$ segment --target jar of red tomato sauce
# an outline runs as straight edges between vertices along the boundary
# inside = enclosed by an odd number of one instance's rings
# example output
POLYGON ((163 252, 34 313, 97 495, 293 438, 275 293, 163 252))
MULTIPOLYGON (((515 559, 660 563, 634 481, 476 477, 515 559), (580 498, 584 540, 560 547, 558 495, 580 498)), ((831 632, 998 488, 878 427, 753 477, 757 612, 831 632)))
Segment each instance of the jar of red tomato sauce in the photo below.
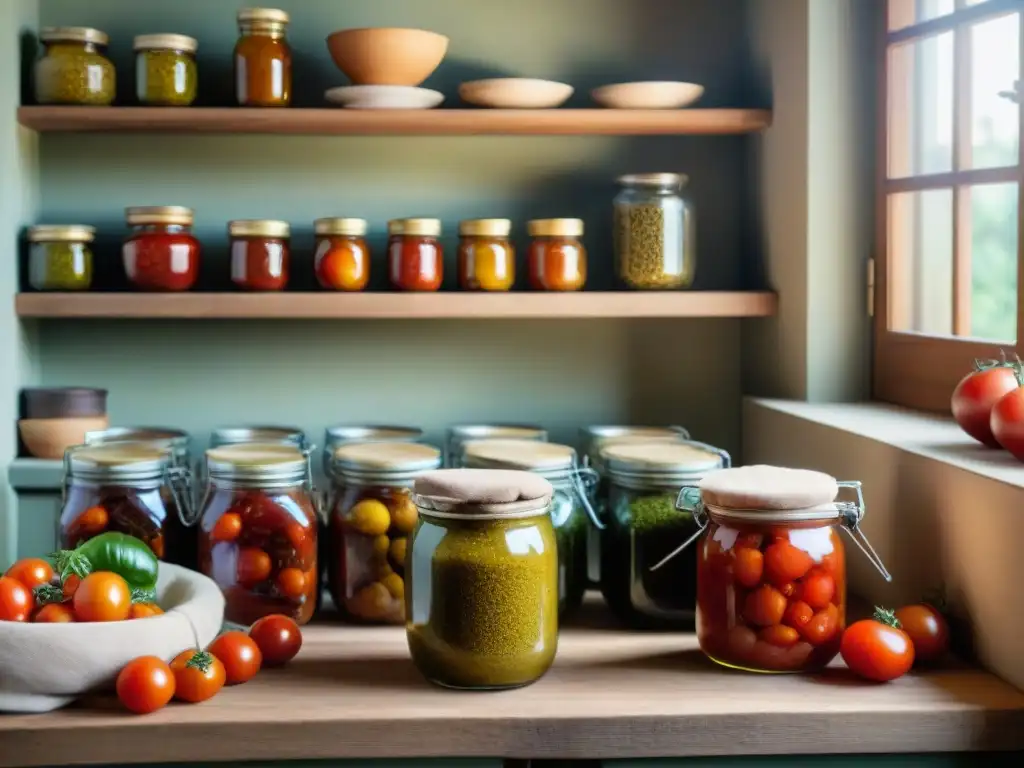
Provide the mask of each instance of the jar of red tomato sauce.
POLYGON ((442 232, 441 220, 425 218, 391 220, 388 225, 389 236, 388 249, 389 274, 390 282, 395 289, 403 291, 436 291, 441 287, 443 276, 443 250, 439 240, 442 232))
POLYGON ((131 207, 126 209, 126 221, 132 232, 124 242, 122 251, 125 271, 130 282, 139 289, 151 291, 187 291, 194 285, 198 276, 200 256, 200 243, 192 233, 194 216, 191 209, 179 206, 162 206, 158 207, 131 207))
POLYGON ((225 619, 245 626, 269 614, 285 614, 301 624, 308 622, 315 611, 318 591, 317 550, 318 515, 314 500, 308 453, 287 445, 250 443, 213 448, 206 452, 207 489, 200 518, 199 545, 200 570, 220 585, 226 599, 225 619))
POLYGON ((528 222, 528 232, 532 239, 530 246, 528 263, 530 284, 534 290, 557 291, 578 291, 584 287, 587 277, 587 254, 581 239, 584 233, 584 222, 579 219, 541 219, 528 222))
POLYGON ((689 540, 700 538, 697 554, 697 633, 702 652, 721 665, 753 672, 802 672, 823 668, 837 655, 846 621, 846 557, 839 530, 844 528, 887 581, 892 579, 859 527, 865 512, 860 482, 840 482, 821 472, 765 466, 749 466, 712 472, 697 485, 684 487, 679 494, 678 508, 690 511, 703 530, 689 540), (841 488, 855 492, 857 501, 836 501, 841 488))
POLYGON ((241 289, 255 291, 280 291, 287 286, 289 274, 289 245, 290 227, 287 222, 274 220, 238 220, 229 222, 231 262, 231 279, 241 289))

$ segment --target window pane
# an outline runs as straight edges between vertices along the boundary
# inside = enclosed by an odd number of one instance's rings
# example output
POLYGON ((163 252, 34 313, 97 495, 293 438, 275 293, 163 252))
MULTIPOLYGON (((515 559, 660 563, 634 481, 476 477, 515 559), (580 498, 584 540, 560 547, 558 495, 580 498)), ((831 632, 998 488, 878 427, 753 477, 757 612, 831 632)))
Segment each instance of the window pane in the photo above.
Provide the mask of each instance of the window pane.
POLYGON ((952 13, 954 9, 954 0, 889 0, 889 6, 888 21, 890 30, 896 30, 923 21, 952 13))
POLYGON ((888 154, 889 176, 894 178, 952 171, 953 101, 953 33, 949 32, 894 46, 890 49, 888 77, 889 81, 888 112, 889 129, 888 154))
POLYGON ((1018 185, 1012 183, 973 186, 963 191, 969 196, 971 280, 971 336, 1001 341, 1016 341, 1018 225, 1018 185))
POLYGON ((911 331, 951 336, 953 330, 952 315, 953 274, 952 189, 937 189, 918 192, 898 193, 889 196, 889 253, 891 317, 894 330, 911 331))
POLYGON ((971 70, 971 108, 972 154, 970 168, 985 168, 1018 164, 1019 112, 1018 105, 999 92, 1012 91, 1014 82, 1020 78, 1020 14, 1010 14, 970 26, 971 70))

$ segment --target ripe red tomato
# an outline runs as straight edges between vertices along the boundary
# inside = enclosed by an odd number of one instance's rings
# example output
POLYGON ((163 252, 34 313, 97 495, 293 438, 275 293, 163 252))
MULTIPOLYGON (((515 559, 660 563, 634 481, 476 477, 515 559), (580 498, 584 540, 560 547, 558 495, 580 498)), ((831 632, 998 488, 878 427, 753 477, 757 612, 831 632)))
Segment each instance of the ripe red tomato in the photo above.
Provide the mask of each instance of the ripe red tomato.
POLYGON ((1019 460, 1024 461, 1024 388, 1019 387, 1003 395, 991 409, 990 423, 991 431, 999 444, 1019 460))
POLYGON ((996 448, 1000 447, 1000 442, 994 434, 990 419, 994 406, 1004 395, 1020 386, 1011 366, 997 364, 990 367, 983 367, 983 363, 975 362, 976 370, 970 373, 962 379, 954 390, 951 401, 951 408, 954 419, 968 435, 990 447, 996 448))
POLYGON ((24 622, 28 621, 35 606, 35 601, 32 591, 19 581, 8 576, 2 576, 0 580, 0 621, 15 621, 24 622))
POLYGON ((133 603, 129 613, 129 619, 139 619, 148 618, 165 613, 156 603, 133 603))
POLYGON ((805 577, 801 584, 801 599, 812 608, 818 610, 826 608, 832 600, 835 593, 835 582, 832 576, 822 569, 813 568, 805 577))
POLYGON ((75 574, 71 574, 64 580, 62 589, 63 593, 63 597, 65 601, 70 601, 74 596, 81 582, 81 578, 75 574))
POLYGON ((910 637, 914 647, 915 662, 933 662, 942 658, 948 652, 950 635, 948 624, 940 611, 929 604, 905 606, 896 611, 895 616, 904 632, 910 637))
POLYGON ((885 682, 900 677, 910 669, 914 660, 914 646, 909 636, 901 629, 893 613, 882 609, 876 609, 874 618, 856 622, 847 628, 842 638, 840 652, 847 665, 855 674, 870 680, 885 682))
POLYGON ((800 636, 797 630, 791 627, 780 624, 762 629, 759 634, 760 638, 770 644, 777 647, 788 648, 794 645, 800 640, 800 636))
POLYGON ((813 645, 821 645, 833 639, 839 629, 840 618, 838 609, 835 605, 830 603, 826 608, 815 613, 806 624, 800 626, 799 630, 806 640, 813 645))
POLYGON ((47 561, 37 558, 27 558, 18 561, 12 565, 4 575, 19 581, 30 590, 34 590, 38 586, 50 583, 54 576, 54 572, 51 566, 47 561))
POLYGON ((764 558, 765 574, 772 583, 780 587, 790 582, 794 582, 802 578, 814 564, 813 560, 809 554, 785 540, 777 541, 766 548, 764 552, 764 558))
POLYGON ((228 685, 243 683, 255 676, 262 664, 262 653, 254 640, 244 632, 232 631, 223 634, 216 638, 207 650, 223 663, 226 675, 226 681, 228 685))
POLYGON ((32 618, 33 623, 66 623, 75 622, 76 618, 72 609, 69 605, 60 603, 52 603, 43 606, 37 611, 32 618))
POLYGON ((222 515, 214 525, 211 535, 212 542, 228 542, 233 541, 241 534, 242 528, 242 520, 240 514, 228 512, 222 515))
POLYGON ((147 714, 166 706, 174 695, 176 686, 174 674, 167 663, 155 656, 144 656, 135 659, 127 664, 118 675, 116 681, 116 690, 118 698, 127 709, 137 714, 147 714))
POLYGON ((128 618, 132 607, 130 590, 126 582, 120 575, 110 572, 99 571, 90 574, 82 580, 75 593, 73 600, 74 611, 77 619, 82 622, 99 622, 122 621, 128 618))
POLYGON ((272 564, 269 554, 261 549, 253 547, 241 548, 238 554, 237 571, 238 582, 243 586, 254 586, 264 581, 270 576, 272 564))
POLYGON ((192 703, 198 703, 212 698, 225 684, 226 676, 225 668, 219 659, 209 653, 192 649, 182 652, 170 664, 175 680, 175 690, 174 695, 177 699, 192 703))
POLYGON ((799 629, 808 623, 814 615, 814 611, 806 602, 800 601, 790 602, 784 614, 783 622, 788 626, 799 629))
POLYGON ((760 550, 744 547, 734 549, 733 572, 736 582, 745 588, 754 588, 760 583, 763 573, 763 556, 760 550))
POLYGON ((109 515, 105 508, 101 506, 94 506, 85 510, 72 524, 79 534, 90 538, 104 531, 109 523, 109 515))
POLYGON ((787 606, 786 598, 780 592, 769 585, 765 584, 747 595, 744 605, 743 615, 747 622, 756 626, 767 627, 781 623, 787 606))
POLYGON ((291 567, 282 569, 278 574, 276 580, 278 589, 284 597, 295 598, 299 598, 305 593, 306 585, 306 577, 302 570, 298 568, 291 567))
POLYGON ((302 643, 302 637, 298 626, 295 621, 285 615, 275 614, 261 618, 251 626, 249 634, 259 648, 263 658, 264 665, 269 666, 281 665, 292 659, 298 653, 302 643))

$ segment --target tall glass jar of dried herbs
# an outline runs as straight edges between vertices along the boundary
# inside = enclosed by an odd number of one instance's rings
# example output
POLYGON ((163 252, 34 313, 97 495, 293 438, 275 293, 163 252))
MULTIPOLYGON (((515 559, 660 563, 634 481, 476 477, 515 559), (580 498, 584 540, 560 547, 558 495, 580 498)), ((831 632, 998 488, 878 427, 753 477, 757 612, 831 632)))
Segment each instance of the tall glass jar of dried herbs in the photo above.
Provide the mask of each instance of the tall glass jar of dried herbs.
POLYGON ((534 682, 548 670, 556 655, 558 627, 558 562, 556 534, 550 518, 551 484, 536 474, 520 471, 463 468, 426 473, 416 480, 413 497, 420 517, 411 539, 407 565, 406 621, 407 637, 413 662, 429 681, 451 688, 477 690, 516 688, 534 682))
POLYGON ((692 204, 681 195, 688 176, 673 173, 627 174, 618 179, 621 190, 614 200, 614 239, 618 277, 627 287, 645 290, 686 288, 692 283, 696 266, 695 245, 695 219, 692 204))
POLYGON ((195 100, 198 86, 198 74, 195 56, 198 45, 197 40, 188 36, 176 34, 148 34, 135 37, 133 46, 136 53, 136 95, 140 104, 154 106, 189 106, 195 100))
POLYGON ((45 27, 40 32, 40 40, 43 45, 42 57, 35 63, 34 80, 36 101, 40 104, 57 104, 103 106, 111 104, 115 97, 116 77, 115 66, 104 54, 110 38, 101 30, 85 27, 45 27))

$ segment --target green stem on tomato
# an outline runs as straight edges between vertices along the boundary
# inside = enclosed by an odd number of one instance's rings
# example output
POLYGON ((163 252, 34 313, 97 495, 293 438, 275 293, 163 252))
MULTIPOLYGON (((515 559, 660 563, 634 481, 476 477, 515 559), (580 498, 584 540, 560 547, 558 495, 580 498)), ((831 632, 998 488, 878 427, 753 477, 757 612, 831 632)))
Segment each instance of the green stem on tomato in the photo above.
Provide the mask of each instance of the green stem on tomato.
POLYGON ((62 588, 52 584, 43 584, 36 587, 33 591, 36 602, 39 606, 55 603, 60 603, 64 602, 64 594, 62 588))
POLYGON ((876 605, 873 619, 878 622, 897 629, 901 629, 901 625, 899 621, 896 617, 894 611, 877 606, 876 605))
POLYGON ((82 579, 86 578, 92 571, 92 565, 87 557, 83 554, 74 550, 59 550, 58 552, 52 553, 48 556, 53 562, 60 579, 62 586, 70 576, 75 575, 82 579))
POLYGON ((198 649, 195 654, 186 662, 185 667, 194 668, 204 673, 208 671, 213 662, 213 656, 209 653, 198 649))

